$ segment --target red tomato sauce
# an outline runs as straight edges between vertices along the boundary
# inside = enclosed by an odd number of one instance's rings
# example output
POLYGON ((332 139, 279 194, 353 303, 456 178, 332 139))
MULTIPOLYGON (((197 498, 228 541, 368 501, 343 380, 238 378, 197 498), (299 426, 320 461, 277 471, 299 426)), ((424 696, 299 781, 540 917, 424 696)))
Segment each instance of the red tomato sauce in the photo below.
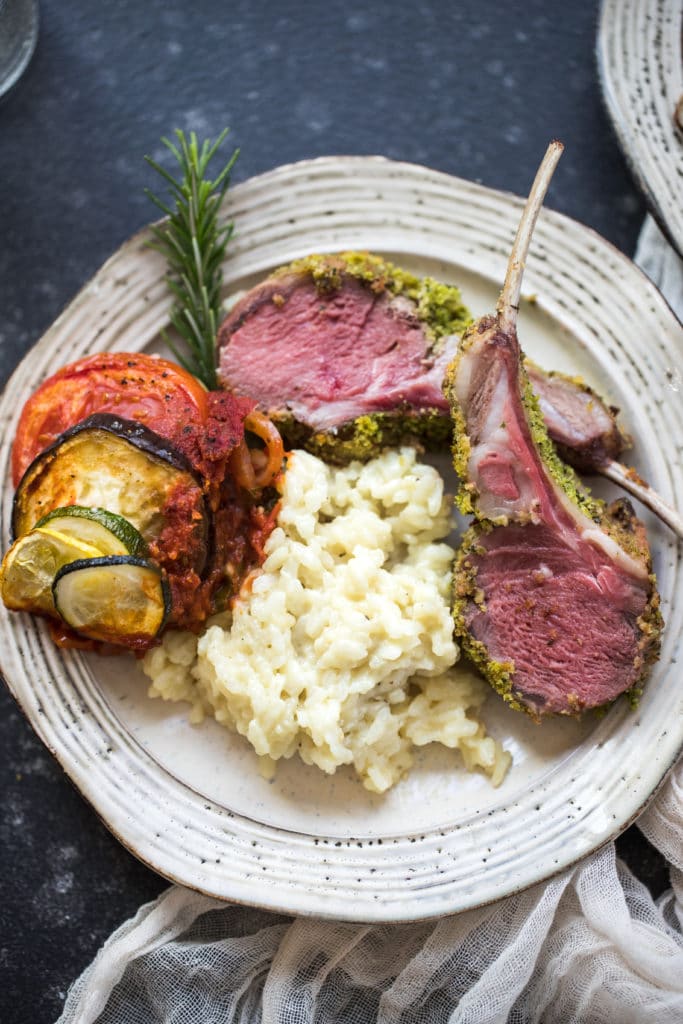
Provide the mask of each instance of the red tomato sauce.
POLYGON ((151 555, 166 571, 172 595, 172 610, 169 623, 176 628, 198 631, 211 613, 225 609, 251 571, 263 562, 265 541, 274 527, 277 516, 276 506, 267 511, 256 497, 238 486, 230 472, 230 456, 244 438, 244 419, 256 404, 249 399, 237 398, 225 392, 209 392, 208 397, 208 415, 206 423, 200 430, 191 423, 183 433, 178 447, 206 480, 206 496, 211 515, 211 533, 205 540, 205 561, 201 566, 193 555, 196 551, 196 529, 192 520, 193 494, 174 493, 164 511, 165 527, 150 551, 151 555))
POLYGON ((254 408, 256 403, 250 399, 233 396, 226 392, 208 392, 206 396, 207 402, 207 416, 201 424, 189 420, 176 434, 173 443, 211 485, 219 487, 226 474, 229 458, 244 437, 244 419, 254 408))
POLYGON ((221 501, 213 516, 213 529, 206 568, 201 576, 181 558, 175 559, 175 552, 182 549, 186 536, 186 527, 178 521, 178 534, 174 533, 172 524, 162 534, 158 548, 152 551, 153 556, 166 571, 172 595, 172 610, 169 624, 177 628, 198 632, 211 614, 229 607, 231 600, 239 591, 246 578, 263 562, 265 544, 277 521, 278 502, 268 509, 238 492, 231 478, 227 475, 221 489, 221 501))

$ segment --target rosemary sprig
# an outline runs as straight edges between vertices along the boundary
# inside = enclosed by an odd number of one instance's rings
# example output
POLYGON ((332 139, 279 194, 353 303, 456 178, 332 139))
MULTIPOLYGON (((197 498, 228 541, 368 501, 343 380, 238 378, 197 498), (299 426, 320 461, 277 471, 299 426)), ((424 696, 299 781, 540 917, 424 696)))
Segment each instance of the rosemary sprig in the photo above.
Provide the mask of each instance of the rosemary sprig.
POLYGON ((217 387, 215 351, 216 334, 221 312, 222 260, 234 227, 232 221, 219 226, 218 214, 229 184, 231 171, 239 152, 235 151, 215 179, 207 178, 207 167, 229 133, 227 127, 215 141, 205 140, 200 147, 194 132, 187 138, 181 130, 175 130, 178 145, 166 138, 161 139, 177 160, 181 173, 177 180, 149 156, 144 158, 169 184, 174 203, 167 204, 146 188, 146 193, 167 218, 152 228, 155 239, 154 247, 166 257, 168 268, 168 284, 176 299, 170 315, 171 323, 188 347, 184 355, 167 339, 175 358, 211 390, 217 387))

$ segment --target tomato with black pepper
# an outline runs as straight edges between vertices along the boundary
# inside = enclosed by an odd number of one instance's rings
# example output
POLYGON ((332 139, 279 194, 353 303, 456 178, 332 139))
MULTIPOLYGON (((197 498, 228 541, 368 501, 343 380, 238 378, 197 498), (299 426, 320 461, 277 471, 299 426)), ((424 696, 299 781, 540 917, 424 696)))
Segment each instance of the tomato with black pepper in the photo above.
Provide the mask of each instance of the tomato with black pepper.
POLYGON ((94 413, 105 412, 142 423, 183 450, 183 432, 201 431, 207 420, 209 408, 208 393, 196 379, 181 367, 165 359, 145 354, 119 353, 103 353, 85 357, 63 368, 43 382, 25 404, 18 425, 12 452, 12 473, 15 487, 31 461, 64 431, 94 413))

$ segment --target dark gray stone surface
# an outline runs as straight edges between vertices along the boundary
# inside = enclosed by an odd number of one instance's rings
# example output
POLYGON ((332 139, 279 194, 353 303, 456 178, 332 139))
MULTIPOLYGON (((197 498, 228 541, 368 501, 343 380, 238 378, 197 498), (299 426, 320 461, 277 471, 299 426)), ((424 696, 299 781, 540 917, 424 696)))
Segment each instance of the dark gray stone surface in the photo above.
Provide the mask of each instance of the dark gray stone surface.
MULTIPOLYGON (((523 194, 550 137, 559 136, 567 145, 547 203, 596 229, 624 252, 632 253, 644 212, 603 112, 594 58, 597 4, 590 0, 561 5, 539 0, 419 0, 410 4, 332 0, 326 3, 198 0, 190 5, 171 0, 111 0, 106 4, 42 0, 39 46, 25 77, 0 107, 0 378, 4 383, 16 364, 75 293, 120 243, 155 215, 142 187, 156 184, 142 157, 147 153, 168 161, 159 139, 178 127, 214 137, 227 123, 242 151, 235 174, 236 181, 289 161, 327 154, 378 154, 419 163, 523 194)), ((71 786, 28 727, 5 689, 0 692, 1 807, 0 842, 0 1019, 7 1024, 38 1024, 58 1017, 67 989, 113 929, 166 887, 166 882, 140 864, 118 844, 71 786)), ((661 859, 633 828, 619 841, 620 852, 656 893, 669 884, 661 859)))

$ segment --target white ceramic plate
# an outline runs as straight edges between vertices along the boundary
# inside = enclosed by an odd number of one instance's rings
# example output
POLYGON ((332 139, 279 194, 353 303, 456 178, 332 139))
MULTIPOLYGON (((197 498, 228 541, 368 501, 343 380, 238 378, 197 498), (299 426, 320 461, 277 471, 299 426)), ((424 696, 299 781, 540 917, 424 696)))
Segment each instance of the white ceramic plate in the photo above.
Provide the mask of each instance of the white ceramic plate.
POLYGON ((662 229, 679 253, 683 257, 683 123, 677 126, 676 109, 683 120, 683 68, 682 43, 683 9, 680 0, 603 0, 600 18, 597 48, 598 64, 605 102, 616 133, 635 180, 643 192, 648 206, 662 229))
MULTIPOLYGON (((515 762, 504 785, 495 791, 482 775, 465 775, 453 753, 426 749, 409 777, 383 798, 369 794, 344 770, 331 778, 292 759, 281 767, 273 783, 262 779, 248 744, 209 721, 199 728, 187 724, 184 707, 150 699, 134 658, 103 659, 54 649, 41 622, 0 610, 0 657, 5 678, 34 728, 105 822, 129 849, 162 875, 221 898, 299 913, 358 920, 412 920, 458 911, 496 899, 547 877, 603 844, 631 822, 677 757, 683 738, 683 693, 674 666, 681 638, 683 604, 673 607, 672 596, 680 584, 680 552, 670 533, 647 517, 667 622, 662 658, 635 714, 621 702, 604 717, 534 725, 491 695, 484 712, 489 727, 512 750, 515 762)), ((328 158, 287 166, 235 187, 229 206, 237 231, 225 269, 227 295, 248 285, 277 265, 312 251, 366 248, 388 255, 407 267, 460 283, 465 299, 477 315, 494 307, 521 206, 519 199, 419 167, 375 158, 328 158)), ((547 210, 540 218, 528 266, 519 333, 528 352, 543 365, 581 373, 624 410, 625 425, 636 438, 635 465, 667 499, 683 507, 679 441, 683 436, 683 406, 669 385, 683 350, 682 330, 654 286, 622 255, 590 230, 547 210)), ((7 481, 11 440, 20 404, 46 374, 89 351, 154 347, 167 320, 168 300, 161 263, 144 232, 124 245, 81 292, 15 372, 1 403, 0 472, 7 481)), ((6 482, 2 505, 2 537, 6 541, 13 492, 6 482)))

